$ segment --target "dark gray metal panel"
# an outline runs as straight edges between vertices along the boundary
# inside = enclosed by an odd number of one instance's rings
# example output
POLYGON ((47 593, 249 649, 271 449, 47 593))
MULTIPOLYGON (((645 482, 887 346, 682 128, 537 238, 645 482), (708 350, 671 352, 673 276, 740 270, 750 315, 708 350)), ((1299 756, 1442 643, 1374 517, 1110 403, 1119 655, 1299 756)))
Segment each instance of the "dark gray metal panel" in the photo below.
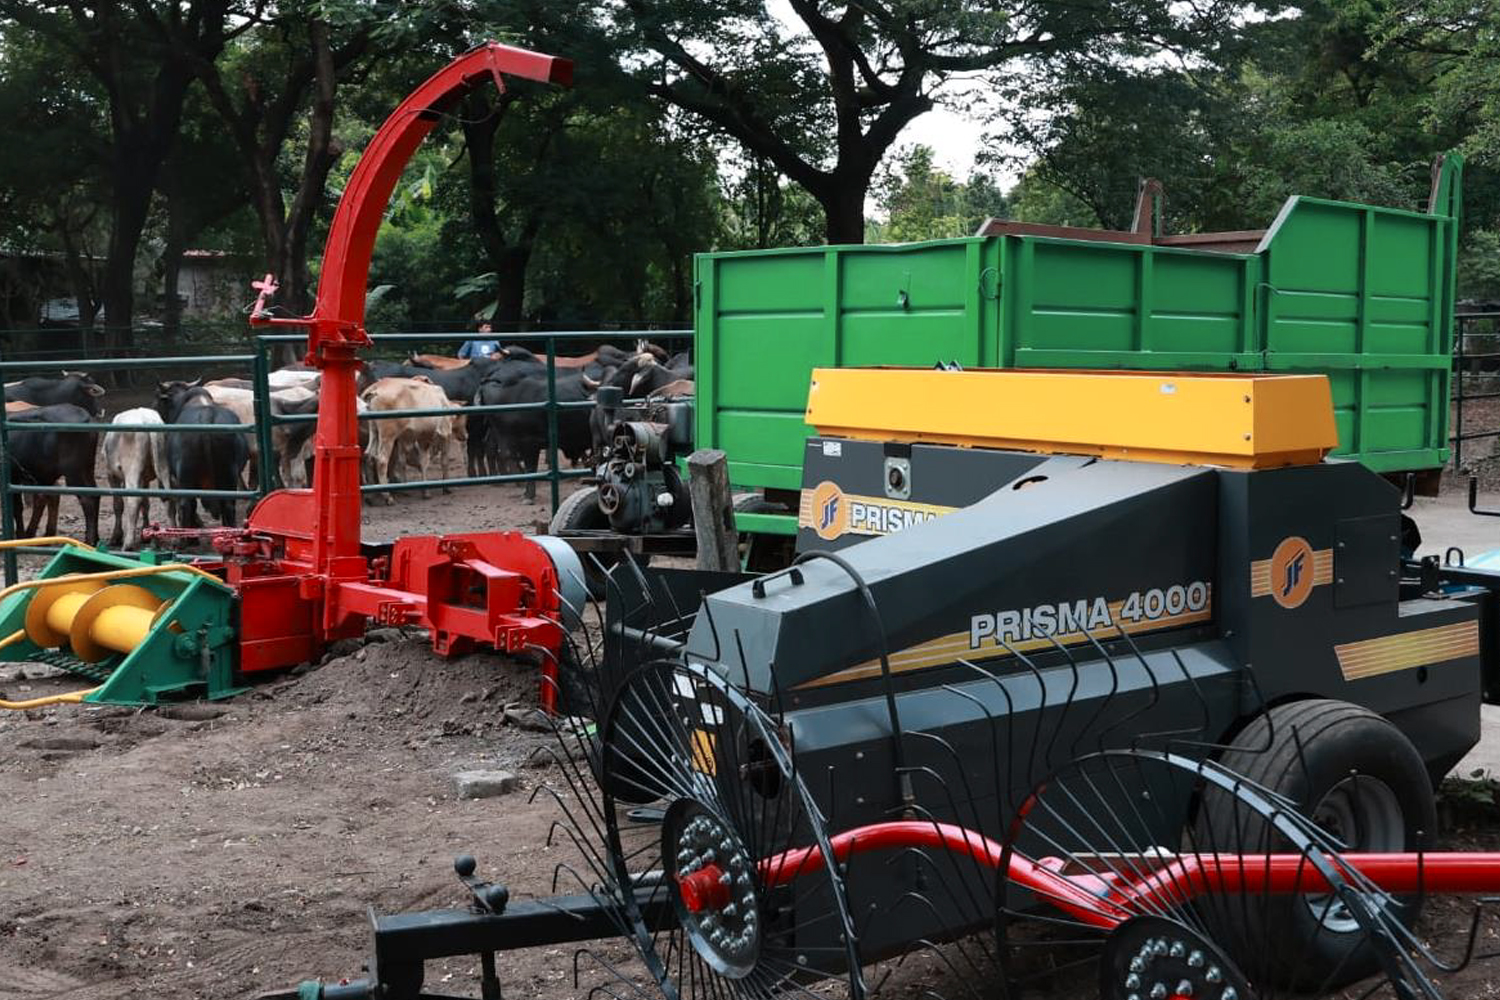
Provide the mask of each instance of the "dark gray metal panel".
MULTIPOLYGON (((973 507, 847 548, 843 554, 873 592, 891 651, 969 629, 974 614, 1103 597, 1113 601, 1131 592, 1213 578, 1215 474, 1210 470, 1143 463, 1097 462, 1074 468, 1021 491, 1003 489, 973 507)), ((723 634, 738 633, 746 652, 746 664, 730 664, 735 673, 748 672, 754 689, 791 688, 877 656, 877 627, 850 576, 841 568, 820 559, 801 565, 799 578, 784 574, 710 595, 703 604, 723 634)), ((691 654, 710 658, 713 644, 700 615, 688 642, 691 654)))
POLYGON ((1375 603, 1389 604, 1399 599, 1400 531, 1399 513, 1395 512, 1339 520, 1335 526, 1334 569, 1335 581, 1335 607, 1343 608, 1375 603))

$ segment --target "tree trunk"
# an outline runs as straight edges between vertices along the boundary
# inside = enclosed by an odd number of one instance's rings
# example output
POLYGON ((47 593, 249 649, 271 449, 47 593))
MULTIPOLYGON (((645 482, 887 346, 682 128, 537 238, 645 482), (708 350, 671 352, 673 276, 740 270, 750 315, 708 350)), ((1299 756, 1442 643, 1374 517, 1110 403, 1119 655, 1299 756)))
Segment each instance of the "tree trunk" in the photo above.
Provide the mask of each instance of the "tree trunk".
POLYGON ((526 273, 532 251, 532 240, 528 239, 518 245, 506 247, 502 252, 497 270, 497 292, 496 307, 490 323, 496 331, 518 331, 524 328, 524 299, 526 284, 526 273))
POLYGON ((110 235, 102 283, 102 297, 106 332, 105 347, 116 352, 133 344, 134 294, 133 280, 136 257, 147 220, 154 189, 156 163, 141 163, 127 153, 119 157, 112 172, 113 192, 110 235))
POLYGON ((309 116, 309 136, 301 179, 287 217, 285 253, 281 278, 283 302, 303 315, 311 310, 312 302, 308 250, 312 226, 323 200, 323 193, 328 175, 341 152, 333 141, 333 123, 335 111, 336 72, 328 25, 324 20, 312 20, 308 26, 314 69, 312 100, 309 116))
POLYGON ((835 174, 834 183, 813 193, 825 211, 825 236, 827 244, 860 244, 864 242, 864 203, 869 179, 862 184, 844 182, 835 174))
POLYGON ((93 279, 83 260, 83 255, 66 220, 61 220, 58 229, 64 249, 65 266, 79 314, 79 327, 83 334, 85 345, 93 328, 98 306, 93 279))

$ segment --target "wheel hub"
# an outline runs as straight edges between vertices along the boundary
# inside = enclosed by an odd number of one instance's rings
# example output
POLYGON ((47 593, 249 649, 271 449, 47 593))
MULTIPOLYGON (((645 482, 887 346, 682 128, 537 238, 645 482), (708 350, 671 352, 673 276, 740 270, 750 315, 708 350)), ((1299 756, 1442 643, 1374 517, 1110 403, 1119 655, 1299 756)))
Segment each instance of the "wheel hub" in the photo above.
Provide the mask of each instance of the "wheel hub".
POLYGON ((1166 918, 1143 916, 1123 922, 1106 940, 1101 969, 1101 1000, 1256 1000, 1247 982, 1236 966, 1218 947, 1188 927, 1166 918))
POLYGON ((761 945, 761 919, 752 860, 730 825, 698 803, 684 798, 670 806, 664 821, 662 853, 670 880, 677 886, 676 906, 680 923, 691 945, 714 970, 729 978, 741 978, 753 970, 761 945))

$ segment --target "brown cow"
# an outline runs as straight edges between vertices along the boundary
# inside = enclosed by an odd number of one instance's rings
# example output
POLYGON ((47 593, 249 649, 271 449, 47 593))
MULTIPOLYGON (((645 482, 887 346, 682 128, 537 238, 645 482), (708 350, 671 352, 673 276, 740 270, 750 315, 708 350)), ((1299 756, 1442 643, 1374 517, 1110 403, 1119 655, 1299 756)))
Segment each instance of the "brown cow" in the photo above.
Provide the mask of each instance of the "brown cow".
POLYGON ((468 366, 468 359, 460 359, 453 357, 431 354, 411 354, 409 364, 441 370, 452 370, 468 366))
MULTIPOLYGON (((450 417, 397 417, 373 420, 366 457, 373 462, 375 479, 382 484, 390 482, 392 458, 401 457, 407 464, 418 466, 422 479, 428 479, 431 460, 438 459, 443 479, 447 479, 450 442, 466 442, 465 419, 456 414, 450 417)), ((391 377, 378 380, 362 393, 361 397, 372 412, 448 408, 461 409, 460 405, 449 400, 441 388, 424 379, 391 377)), ((384 496, 388 505, 394 503, 394 498, 388 491, 384 496)), ((429 496, 425 488, 421 495, 429 496)))

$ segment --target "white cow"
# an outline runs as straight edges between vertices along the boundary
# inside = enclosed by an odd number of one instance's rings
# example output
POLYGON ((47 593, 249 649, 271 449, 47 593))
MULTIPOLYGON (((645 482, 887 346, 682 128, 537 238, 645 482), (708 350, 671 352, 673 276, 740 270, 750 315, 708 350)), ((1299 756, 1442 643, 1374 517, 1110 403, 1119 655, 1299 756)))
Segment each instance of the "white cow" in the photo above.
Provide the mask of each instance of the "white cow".
MULTIPOLYGON (((165 484, 167 465, 165 457, 163 434, 141 431, 109 431, 102 441, 108 483, 115 488, 146 489, 150 483, 165 484)), ((109 545, 114 548, 137 549, 141 541, 141 530, 150 521, 149 498, 136 496, 122 497, 117 496, 113 498, 115 521, 109 545)), ((117 414, 111 423, 123 425, 161 425, 163 420, 154 408, 135 408, 117 414)))

